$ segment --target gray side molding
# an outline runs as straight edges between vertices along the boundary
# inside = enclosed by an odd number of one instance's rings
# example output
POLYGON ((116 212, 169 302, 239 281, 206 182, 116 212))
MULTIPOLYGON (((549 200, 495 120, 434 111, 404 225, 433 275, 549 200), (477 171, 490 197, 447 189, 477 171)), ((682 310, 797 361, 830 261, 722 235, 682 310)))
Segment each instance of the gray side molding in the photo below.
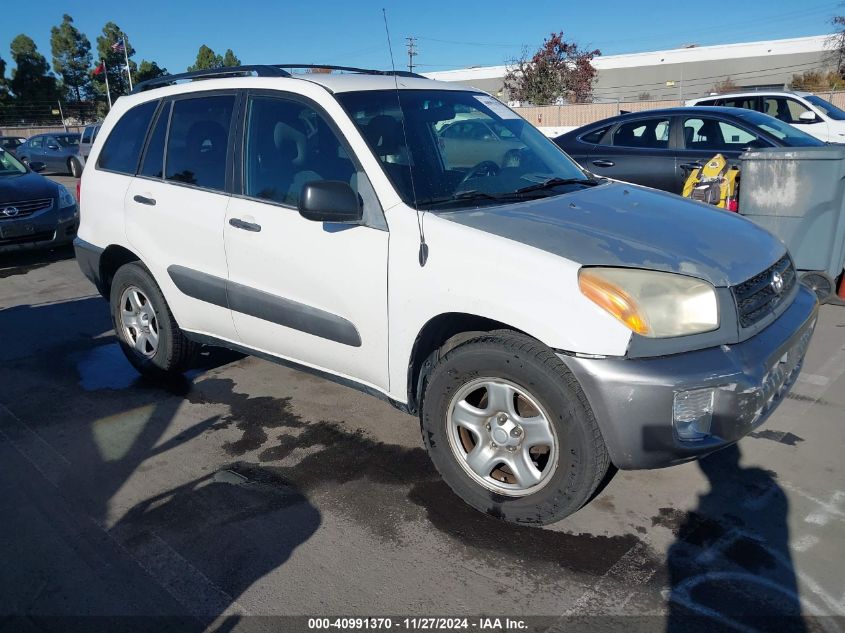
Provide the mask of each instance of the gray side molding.
POLYGON ((223 307, 227 307, 231 310, 353 347, 360 347, 362 343, 359 333, 353 323, 343 317, 288 299, 280 297, 214 276, 177 265, 170 265, 167 270, 169 275, 179 290, 190 297, 223 307))

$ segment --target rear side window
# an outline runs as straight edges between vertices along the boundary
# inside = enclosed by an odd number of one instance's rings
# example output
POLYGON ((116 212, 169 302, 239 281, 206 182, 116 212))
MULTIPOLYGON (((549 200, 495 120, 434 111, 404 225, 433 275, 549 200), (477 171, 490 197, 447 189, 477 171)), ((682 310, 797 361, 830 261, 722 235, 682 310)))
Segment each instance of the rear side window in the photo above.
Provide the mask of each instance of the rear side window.
POLYGON ((139 175, 158 179, 163 178, 164 151, 171 106, 168 102, 161 110, 149 140, 139 175))
POLYGON ((42 137, 37 137, 39 138, 35 138, 30 141, 30 146, 33 148, 41 148, 43 139, 42 137))
POLYGON ((135 175, 148 127, 159 101, 150 101, 135 107, 126 112, 111 131, 100 153, 97 165, 100 169, 126 174, 135 175))
POLYGON ((733 107, 752 110, 756 110, 756 97, 736 97, 738 98, 724 99, 720 105, 727 107, 733 107))
POLYGON ((663 117, 659 118, 643 119, 620 124, 613 134, 613 145, 617 146, 637 148, 667 148, 669 136, 669 118, 663 117))
POLYGON ((224 190, 229 132, 235 100, 233 94, 176 100, 173 104, 166 153, 166 179, 213 190, 224 190))

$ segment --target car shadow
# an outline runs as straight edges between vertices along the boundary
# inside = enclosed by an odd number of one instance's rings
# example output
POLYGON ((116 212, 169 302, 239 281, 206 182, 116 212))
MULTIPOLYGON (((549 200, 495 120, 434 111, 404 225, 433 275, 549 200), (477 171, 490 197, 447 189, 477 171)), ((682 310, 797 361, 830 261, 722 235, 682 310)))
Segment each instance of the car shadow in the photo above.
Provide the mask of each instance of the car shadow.
POLYGON ((696 509, 685 514, 664 507, 654 522, 672 528, 677 538, 668 551, 667 565, 670 585, 669 610, 666 628, 668 633, 700 631, 704 633, 725 630, 802 632, 806 630, 789 543, 788 501, 773 472, 759 468, 741 466, 741 453, 738 445, 732 445, 699 461, 698 465, 710 484, 709 492, 700 496, 696 509))
POLYGON ((23 250, 0 253, 0 279, 21 275, 56 262, 74 258, 74 251, 72 245, 66 245, 52 249, 23 250))
POLYGON ((211 626, 228 631, 249 611, 237 602, 243 591, 269 572, 282 566, 298 546, 310 538, 321 524, 321 514, 293 482, 268 476, 249 479, 228 468, 198 476, 201 464, 175 465, 190 458, 189 442, 213 430, 220 416, 204 415, 174 431, 174 419, 195 385, 209 372, 243 357, 237 353, 205 347, 193 369, 184 377, 158 382, 142 377, 120 355, 105 301, 97 297, 64 302, 17 306, 0 310, 0 336, 15 332, 0 349, 0 448, 15 449, 36 468, 9 471, 3 485, 28 491, 13 498, 0 496, 0 555, 15 573, 0 574, 0 610, 3 630, 38 630, 205 631, 211 626), (177 477, 190 470, 192 477, 177 477))

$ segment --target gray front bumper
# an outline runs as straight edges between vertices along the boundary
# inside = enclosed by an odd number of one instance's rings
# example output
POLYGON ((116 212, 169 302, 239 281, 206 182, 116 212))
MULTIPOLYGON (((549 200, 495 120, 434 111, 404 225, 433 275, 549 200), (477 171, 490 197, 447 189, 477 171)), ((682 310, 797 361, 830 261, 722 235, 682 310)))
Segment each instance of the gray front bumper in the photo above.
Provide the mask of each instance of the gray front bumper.
POLYGON ((817 318, 818 304, 814 294, 802 286, 789 309, 757 335, 741 343, 649 359, 601 358, 585 358, 563 354, 558 354, 579 380, 592 407, 614 464, 621 469, 657 468, 691 460, 735 442, 764 422, 782 400, 798 376, 817 318), (676 435, 672 422, 674 395, 679 391, 709 387, 717 388, 710 437, 695 441, 683 441, 676 435))

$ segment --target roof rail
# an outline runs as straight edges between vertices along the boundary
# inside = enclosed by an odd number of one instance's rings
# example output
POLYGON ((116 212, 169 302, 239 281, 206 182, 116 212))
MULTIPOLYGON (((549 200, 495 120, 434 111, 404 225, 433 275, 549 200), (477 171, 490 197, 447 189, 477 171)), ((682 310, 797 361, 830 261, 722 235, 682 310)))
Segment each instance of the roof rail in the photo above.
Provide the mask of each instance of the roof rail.
POLYGON ((136 93, 186 80, 220 78, 244 75, 253 73, 259 77, 290 77, 291 75, 281 67, 276 65, 241 65, 243 66, 223 67, 182 73, 170 75, 165 75, 136 84, 132 92, 136 93))
POLYGON ((369 69, 354 67, 333 65, 317 64, 272 64, 273 67, 283 69, 289 68, 290 69, 323 69, 362 74, 377 75, 394 76, 414 78, 426 78, 419 74, 407 71, 369 69))

